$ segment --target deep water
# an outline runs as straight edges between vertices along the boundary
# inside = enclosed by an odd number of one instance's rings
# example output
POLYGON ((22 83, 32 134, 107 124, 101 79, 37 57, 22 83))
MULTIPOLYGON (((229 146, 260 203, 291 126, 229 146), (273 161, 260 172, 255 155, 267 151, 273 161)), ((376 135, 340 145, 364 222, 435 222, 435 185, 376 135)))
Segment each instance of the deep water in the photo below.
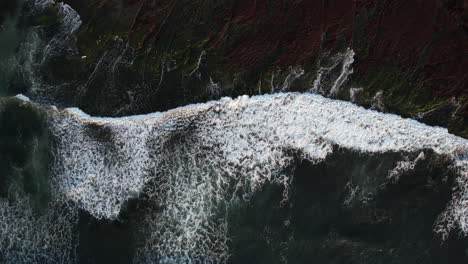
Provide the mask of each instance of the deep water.
MULTIPOLYGON (((425 125, 414 120, 370 110, 342 101, 329 99, 317 94, 321 82, 329 82, 330 89, 322 93, 334 93, 351 72, 354 53, 351 49, 340 55, 343 70, 338 73, 324 67, 309 93, 280 93, 232 98, 218 96, 212 101, 187 105, 161 112, 141 114, 140 108, 117 109, 107 101, 100 105, 89 105, 92 87, 99 85, 127 85, 119 82, 119 70, 109 71, 116 59, 127 68, 131 63, 131 56, 112 47, 91 76, 84 74, 83 61, 76 53, 75 34, 81 23, 79 15, 67 5, 45 0, 29 1, 3 1, 0 7, 0 263, 10 264, 103 263, 219 264, 320 263, 468 263, 468 140, 447 133, 447 129, 425 125), (94 115, 89 115, 76 106, 82 106, 94 115), (337 77, 330 82, 326 75, 337 77)), ((332 69, 340 64, 338 58, 332 69)))
MULTIPOLYGON (((249 201, 240 203, 232 208, 228 218, 230 240, 229 245, 231 257, 226 263, 370 263, 463 263, 467 260, 466 249, 468 245, 466 240, 461 240, 455 236, 442 244, 438 235, 432 232, 434 224, 426 219, 436 219, 450 199, 450 188, 455 178, 453 172, 447 171, 447 160, 427 151, 428 158, 414 172, 403 175, 400 183, 387 186, 381 186, 389 183, 383 176, 402 156, 398 153, 364 155, 348 150, 337 150, 337 153, 330 156, 323 163, 315 164, 305 161, 295 163, 290 169, 294 176, 289 201, 283 202, 284 187, 270 183, 252 196, 249 201), (369 187, 369 202, 358 205, 357 197, 350 197, 351 181, 357 186, 363 180, 369 187), (434 164, 428 169, 428 163, 434 164)), ((133 201, 122 216, 125 221, 108 221, 96 220, 85 212, 80 218, 80 242, 78 250, 81 263, 122 263, 130 263, 136 252, 136 241, 142 238, 134 235, 138 226, 133 220, 149 206, 142 201, 133 201)), ((366 195, 361 192, 354 195, 366 195)))

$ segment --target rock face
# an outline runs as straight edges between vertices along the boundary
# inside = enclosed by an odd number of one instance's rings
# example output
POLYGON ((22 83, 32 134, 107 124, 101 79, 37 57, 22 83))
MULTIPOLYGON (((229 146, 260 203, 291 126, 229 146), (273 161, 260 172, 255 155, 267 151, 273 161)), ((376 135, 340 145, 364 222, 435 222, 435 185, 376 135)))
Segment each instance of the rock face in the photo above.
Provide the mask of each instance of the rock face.
POLYGON ((376 1, 281 1, 267 0, 245 1, 182 1, 64 0, 80 14, 83 23, 77 35, 79 55, 86 56, 84 70, 86 76, 95 73, 78 105, 92 112, 110 115, 163 110, 188 103, 217 98, 224 95, 255 94, 282 91, 305 91, 312 88, 321 71, 330 68, 330 72, 318 86, 318 91, 329 96, 352 101, 361 105, 418 119, 430 124, 448 127, 452 132, 466 137, 467 92, 468 62, 465 55, 468 43, 465 5, 463 1, 449 0, 409 1, 392 0, 376 1), (333 93, 329 92, 343 68, 343 55, 349 47, 354 53, 354 61, 348 70, 352 72, 333 93), (115 105, 125 109, 118 113, 111 110, 115 105), (109 67, 115 73, 109 74, 109 67))
POLYGON ((468 263, 468 145, 467 136, 467 26, 466 3, 456 0, 289 0, 2 0, 0 7, 0 263, 161 263, 168 264, 191 263, 291 263, 468 263), (382 112, 395 113, 430 125, 382 112))
MULTIPOLYGON (((19 19, 17 37, 26 41, 7 42, 9 54, 16 50, 15 58, 0 64, 6 76, 0 76, 0 82, 9 84, 2 88, 8 94, 25 93, 36 101, 44 101, 63 106, 77 106, 91 114, 111 116, 119 116, 167 110, 178 106, 215 99, 225 96, 251 95, 280 92, 316 92, 329 97, 350 101, 366 107, 414 118, 431 125, 447 127, 451 133, 467 137, 467 60, 465 54, 467 50, 466 13, 463 1, 434 0, 426 1, 272 1, 179 1, 63 0, 71 7, 46 1, 27 1, 28 8, 23 8, 24 15, 19 19)), ((16 10, 8 1, 8 10, 16 10)), ((13 11, 4 11, 7 19, 13 11)))

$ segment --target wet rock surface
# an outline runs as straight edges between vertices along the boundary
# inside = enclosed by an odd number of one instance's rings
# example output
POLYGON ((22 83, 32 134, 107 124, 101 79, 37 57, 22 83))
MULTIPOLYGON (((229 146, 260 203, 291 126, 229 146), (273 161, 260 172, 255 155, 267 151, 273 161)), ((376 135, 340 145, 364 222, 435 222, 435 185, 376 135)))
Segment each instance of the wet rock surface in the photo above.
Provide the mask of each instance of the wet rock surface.
POLYGON ((79 15, 79 20, 60 18, 74 16, 58 4, 47 4, 47 9, 34 13, 32 21, 34 36, 39 44, 36 48, 24 46, 17 51, 27 57, 18 60, 19 73, 4 91, 10 94, 27 91, 29 96, 56 105, 80 107, 90 114, 105 116, 120 116, 166 110, 182 105, 216 99, 225 96, 249 95, 293 91, 312 91, 334 98, 352 101, 363 106, 418 119, 424 122, 429 118, 418 118, 428 112, 433 113, 428 124, 449 127, 450 132, 466 137, 467 82, 465 53, 467 40, 464 1, 445 0, 415 1, 289 1, 264 0, 256 1, 177 1, 65 0, 79 15), (448 110, 440 106, 453 102, 457 107, 448 110), (359 100, 353 99, 353 91, 360 90, 359 100), (59 21, 53 12, 54 8, 59 14, 59 21), (36 70, 26 70, 33 64, 36 70), (54 47, 52 52, 44 47, 54 47), (449 119, 440 117, 449 115, 449 119))
MULTIPOLYGON (((98 84, 89 89, 102 92, 93 100, 112 101, 119 105, 130 104, 129 100, 136 100, 141 108, 128 111, 145 112, 168 109, 174 106, 229 95, 268 93, 279 91, 292 69, 301 68, 306 73, 288 84, 285 88, 290 91, 304 91, 312 88, 322 61, 350 47, 356 54, 353 66, 354 72, 336 97, 350 101, 349 90, 354 87, 363 88, 366 99, 370 100, 381 92, 386 111, 410 117, 429 110, 438 111, 438 106, 452 100, 460 103, 461 107, 450 112, 455 118, 448 123, 442 118, 433 119, 430 123, 447 127, 456 133, 466 136, 466 95, 468 63, 465 54, 467 40, 464 1, 442 0, 414 2, 392 0, 380 1, 275 1, 271 0, 249 1, 125 1, 114 0, 104 1, 81 1, 67 0, 66 2, 79 11, 84 23, 78 34, 78 45, 80 52, 87 56, 91 63, 96 63, 109 44, 117 36, 134 48, 135 60, 131 67, 139 73, 127 75, 127 79, 141 75, 128 83, 126 92, 119 88, 110 90, 98 84), (150 99, 130 97, 125 93, 146 94, 150 99), (122 95, 115 99, 109 98, 110 93, 114 94, 120 91, 122 95)), ((93 111, 114 114, 109 109, 93 110, 92 106, 86 107, 93 111)), ((363 101, 364 106, 371 106, 363 101)))
POLYGON ((279 263, 468 263, 468 202, 467 143, 468 92, 466 3, 459 0, 404 1, 400 0, 327 0, 323 1, 235 0, 34 0, 16 1, 4 0, 0 5, 0 263, 87 263, 220 263, 236 264, 279 263), (429 126, 379 111, 415 119, 429 126), (380 112, 368 111, 344 100, 380 112))

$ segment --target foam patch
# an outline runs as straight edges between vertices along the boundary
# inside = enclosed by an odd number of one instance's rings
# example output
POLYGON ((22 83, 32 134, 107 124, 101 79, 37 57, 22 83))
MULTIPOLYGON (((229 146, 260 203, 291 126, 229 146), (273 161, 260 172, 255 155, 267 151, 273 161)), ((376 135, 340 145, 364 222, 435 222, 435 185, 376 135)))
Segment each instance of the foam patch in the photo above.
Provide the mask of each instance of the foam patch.
MULTIPOLYGON (((311 161, 319 162, 330 154, 334 145, 366 153, 399 152, 415 152, 430 148, 438 154, 452 156, 454 166, 459 170, 458 185, 451 204, 441 219, 443 226, 438 232, 445 233, 458 226, 466 236, 468 232, 467 208, 464 204, 468 201, 467 184, 467 140, 449 134, 446 129, 424 125, 413 120, 365 109, 346 102, 328 99, 318 95, 289 93, 250 97, 244 96, 234 99, 227 98, 202 104, 190 105, 165 112, 121 118, 99 118, 88 116, 75 107, 61 111, 49 108, 50 127, 57 140, 54 173, 57 187, 67 200, 71 200, 97 218, 117 219, 127 200, 144 195, 160 209, 147 214, 145 230, 149 235, 137 258, 142 262, 153 261, 168 263, 215 261, 222 262, 228 259, 226 216, 232 204, 240 200, 248 200, 250 195, 267 183, 275 182, 284 185, 286 192, 291 179, 281 171, 293 162, 293 156, 286 150, 295 150, 311 161)), ((409 162, 400 164, 396 171, 412 167, 409 162)))

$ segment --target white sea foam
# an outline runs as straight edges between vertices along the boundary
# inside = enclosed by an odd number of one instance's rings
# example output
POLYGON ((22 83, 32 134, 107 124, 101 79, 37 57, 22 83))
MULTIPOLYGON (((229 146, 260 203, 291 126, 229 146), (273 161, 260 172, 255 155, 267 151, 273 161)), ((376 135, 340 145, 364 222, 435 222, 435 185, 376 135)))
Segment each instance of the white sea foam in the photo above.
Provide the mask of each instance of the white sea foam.
POLYGON ((75 246, 74 239, 76 235, 74 232, 78 218, 77 210, 68 210, 68 208, 58 203, 50 203, 47 213, 42 215, 34 212, 32 204, 29 197, 11 197, 10 195, 9 199, 0 197, 0 258, 3 264, 34 263, 73 263, 75 258, 74 254, 75 246))
MULTIPOLYGON (((394 152, 415 152, 430 148, 439 154, 451 156, 458 170, 457 189, 446 211, 442 213, 435 230, 445 235, 451 229, 458 227, 468 235, 468 148, 467 140, 448 134, 447 129, 427 126, 412 120, 361 108, 350 103, 328 99, 312 94, 279 93, 272 95, 250 97, 244 96, 234 99, 227 98, 202 104, 191 105, 160 113, 118 118, 104 118, 92 117, 75 108, 60 110, 48 108, 50 128, 55 138, 56 148, 51 180, 53 202, 47 215, 35 217, 27 199, 8 200, 0 198, 0 256, 10 256, 16 262, 32 263, 27 259, 18 260, 12 257, 44 256, 50 262, 71 262, 74 249, 72 232, 77 216, 70 208, 64 210, 64 216, 56 218, 63 202, 71 201, 97 218, 117 219, 127 200, 144 196, 159 209, 146 211, 139 231, 145 234, 145 240, 139 246, 135 262, 148 263, 222 263, 228 259, 227 217, 231 205, 240 200, 244 200, 269 181, 284 184, 286 197, 291 177, 281 172, 294 161, 289 149, 298 150, 305 159, 316 162, 323 160, 333 151, 333 145, 368 153, 394 152), (55 249, 39 248, 45 240, 55 249), (22 251, 10 251, 14 246, 22 251), (14 239, 23 237, 24 243, 14 239)), ((67 5, 59 3, 58 8, 61 23, 59 33, 47 42, 40 41, 37 31, 32 32, 26 50, 24 70, 29 72, 33 85, 32 96, 44 92, 33 72, 47 57, 66 52, 74 52, 65 46, 73 42, 74 34, 81 23, 79 15, 67 5)), ((352 70, 354 52, 349 49, 333 58, 331 67, 321 67, 312 90, 335 97, 352 70)), ((396 180, 400 173, 413 169, 419 156, 415 161, 400 161, 388 176, 396 180)), ((303 71, 292 71, 285 79, 281 90, 286 91, 294 79, 302 75, 303 71)), ((38 7, 52 5, 52 0, 36 0, 38 7)), ((199 75, 199 67, 205 54, 201 53, 197 67, 189 74, 199 75)), ((20 100, 29 101, 25 96, 17 95, 20 100)), ((354 194, 358 187, 349 185, 354 194)), ((214 81, 211 88, 217 88, 214 81)))
POLYGON ((19 94, 15 96, 17 98, 27 102, 30 102, 30 98, 22 94, 19 94))
POLYGON ((222 261, 228 259, 226 216, 232 203, 244 199, 268 182, 282 183, 287 188, 291 178, 280 172, 294 160, 286 150, 297 150, 307 159, 318 162, 331 153, 334 145, 366 153, 397 152, 413 152, 430 149, 439 154, 451 156, 459 171, 458 188, 449 207, 440 220, 446 226, 436 231, 444 233, 457 225, 466 236, 468 232, 468 189, 467 160, 468 145, 465 139, 449 134, 445 128, 431 127, 410 119, 365 109, 347 102, 328 99, 318 95, 290 93, 252 97, 242 96, 236 99, 227 98, 202 104, 191 105, 160 113, 118 118, 98 118, 89 116, 75 108, 59 111, 53 108, 49 109, 51 129, 56 138, 57 144, 54 172, 57 187, 66 199, 70 199, 97 218, 116 219, 126 200, 136 197, 144 190, 146 197, 160 208, 146 214, 144 229, 148 235, 136 258, 142 262, 159 260, 164 263, 222 261))
POLYGON ((329 58, 330 62, 330 65, 320 65, 315 79, 309 92, 322 94, 323 95, 327 95, 332 98, 336 97, 344 83, 346 82, 348 78, 353 72, 352 63, 353 65, 355 52, 351 48, 347 48, 345 52, 338 53, 329 58), (338 67, 341 65, 341 68, 338 67))
POLYGON ((75 35, 82 23, 79 14, 68 5, 61 2, 57 2, 53 0, 28 0, 33 6, 31 11, 33 15, 36 12, 43 12, 49 8, 54 9, 57 15, 58 23, 53 35, 47 38, 44 32, 48 28, 44 26, 37 26, 27 29, 25 38, 19 48, 17 60, 21 62, 19 71, 24 79, 30 84, 29 95, 36 100, 43 101, 48 101, 52 90, 59 90, 63 85, 49 85, 45 83, 41 76, 40 71, 52 58, 66 54, 72 54, 76 52, 75 35))

